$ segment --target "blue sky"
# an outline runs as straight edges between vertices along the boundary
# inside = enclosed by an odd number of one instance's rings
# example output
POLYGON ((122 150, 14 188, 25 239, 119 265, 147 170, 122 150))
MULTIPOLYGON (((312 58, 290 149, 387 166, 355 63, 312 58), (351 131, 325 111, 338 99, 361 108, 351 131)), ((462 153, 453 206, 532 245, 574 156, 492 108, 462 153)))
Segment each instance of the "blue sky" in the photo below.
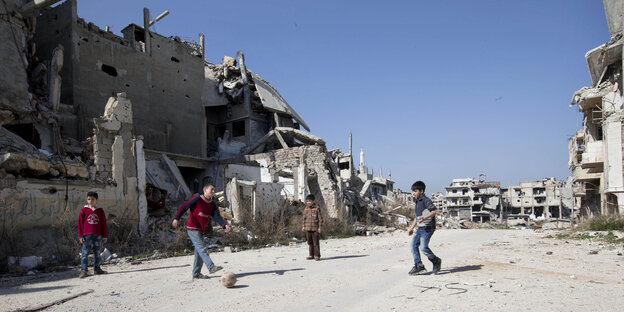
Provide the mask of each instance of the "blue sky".
POLYGON ((108 25, 115 34, 130 23, 142 24, 142 8, 149 7, 153 18, 165 10, 172 12, 152 28, 160 34, 198 41, 198 33, 206 34, 206 60, 218 64, 224 55, 234 56, 238 50, 244 51, 248 68, 269 81, 307 122, 312 133, 326 140, 328 149, 337 148, 348 152, 348 134, 352 132, 355 161, 359 163, 359 150, 364 147, 367 166, 377 173, 382 167, 385 176, 390 169, 397 187, 407 190, 416 179, 426 181, 429 193, 442 190, 454 178, 477 177, 481 172, 504 185, 550 177, 565 179, 568 175, 568 138, 582 127, 582 114, 569 105, 574 91, 591 84, 584 57, 587 51, 610 40, 602 1, 590 0, 463 1, 458 0, 422 1, 216 1, 110 0, 106 1, 78 1, 78 16, 103 28, 108 25))

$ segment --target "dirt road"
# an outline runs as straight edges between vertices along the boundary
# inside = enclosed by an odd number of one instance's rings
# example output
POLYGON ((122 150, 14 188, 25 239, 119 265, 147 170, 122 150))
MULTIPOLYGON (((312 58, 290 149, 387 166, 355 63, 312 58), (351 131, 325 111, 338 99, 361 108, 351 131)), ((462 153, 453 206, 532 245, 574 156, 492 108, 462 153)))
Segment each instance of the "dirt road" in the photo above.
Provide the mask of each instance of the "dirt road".
MULTIPOLYGON (((412 264, 409 248, 410 237, 403 230, 377 236, 322 240, 321 245, 322 261, 306 261, 307 245, 275 247, 231 253, 212 253, 213 260, 239 276, 236 288, 227 289, 221 286, 217 275, 207 280, 191 280, 192 255, 146 262, 137 265, 125 264, 104 266, 111 274, 78 279, 76 271, 43 274, 17 278, 0 278, 0 311, 35 307, 93 289, 91 293, 52 307, 45 311, 204 311, 208 310, 239 311, 393 311, 440 310, 470 311, 621 311, 624 304, 624 259, 622 245, 608 245, 597 242, 549 239, 531 230, 437 230, 429 246, 443 259, 441 275, 407 276, 412 264)), ((431 269, 431 263, 425 262, 427 269, 431 269)))

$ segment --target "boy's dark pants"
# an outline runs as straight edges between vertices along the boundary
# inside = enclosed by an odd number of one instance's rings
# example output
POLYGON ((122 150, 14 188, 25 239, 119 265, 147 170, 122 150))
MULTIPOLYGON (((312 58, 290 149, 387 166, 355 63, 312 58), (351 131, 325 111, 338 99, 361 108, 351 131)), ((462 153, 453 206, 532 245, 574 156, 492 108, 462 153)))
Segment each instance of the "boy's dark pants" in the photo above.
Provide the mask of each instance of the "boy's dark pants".
POLYGON ((309 246, 309 255, 312 256, 316 257, 320 257, 319 232, 315 231, 307 231, 306 234, 307 242, 309 246))

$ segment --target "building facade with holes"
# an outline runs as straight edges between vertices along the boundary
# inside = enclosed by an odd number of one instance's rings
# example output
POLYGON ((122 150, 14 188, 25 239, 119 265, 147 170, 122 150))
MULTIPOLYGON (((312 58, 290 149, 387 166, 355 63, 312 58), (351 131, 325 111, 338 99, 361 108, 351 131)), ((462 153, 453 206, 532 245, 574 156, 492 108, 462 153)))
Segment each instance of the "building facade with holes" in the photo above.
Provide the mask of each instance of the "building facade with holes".
POLYGON ((585 56, 592 82, 591 86, 582 88, 573 94, 572 102, 583 115, 583 129, 579 130, 569 141, 569 167, 573 174, 575 205, 575 209, 583 216, 620 214, 624 213, 624 203, 623 130, 624 111, 622 97, 622 56, 624 39, 622 33, 622 15, 624 9, 619 1, 604 0, 604 4, 610 35, 610 41, 587 52, 585 56))

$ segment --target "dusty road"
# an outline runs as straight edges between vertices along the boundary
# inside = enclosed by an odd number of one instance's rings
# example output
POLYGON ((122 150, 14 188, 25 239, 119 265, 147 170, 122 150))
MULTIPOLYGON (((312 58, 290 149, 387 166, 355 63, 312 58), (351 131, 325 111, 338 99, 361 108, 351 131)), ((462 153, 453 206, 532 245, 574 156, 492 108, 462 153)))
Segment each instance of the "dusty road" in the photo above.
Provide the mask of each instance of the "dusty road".
MULTIPOLYGON (((306 261, 307 245, 276 247, 232 253, 212 253, 213 260, 239 276, 236 288, 227 289, 221 286, 216 275, 208 280, 192 280, 190 276, 192 256, 179 257, 145 262, 137 265, 123 264, 103 266, 111 274, 78 279, 75 271, 16 278, 0 278, 0 311, 10 311, 23 308, 31 308, 92 289, 91 293, 50 308, 45 311, 205 311, 209 310, 236 311, 415 311, 419 310, 456 311, 482 310, 487 311, 622 311, 624 304, 624 257, 621 245, 605 245, 597 242, 547 239, 544 233, 536 233, 531 230, 437 230, 430 247, 443 259, 441 275, 407 276, 412 264, 408 245, 411 238, 403 230, 371 237, 325 240, 321 242, 322 262, 306 261)), ((427 270, 432 264, 426 262, 427 270)))

